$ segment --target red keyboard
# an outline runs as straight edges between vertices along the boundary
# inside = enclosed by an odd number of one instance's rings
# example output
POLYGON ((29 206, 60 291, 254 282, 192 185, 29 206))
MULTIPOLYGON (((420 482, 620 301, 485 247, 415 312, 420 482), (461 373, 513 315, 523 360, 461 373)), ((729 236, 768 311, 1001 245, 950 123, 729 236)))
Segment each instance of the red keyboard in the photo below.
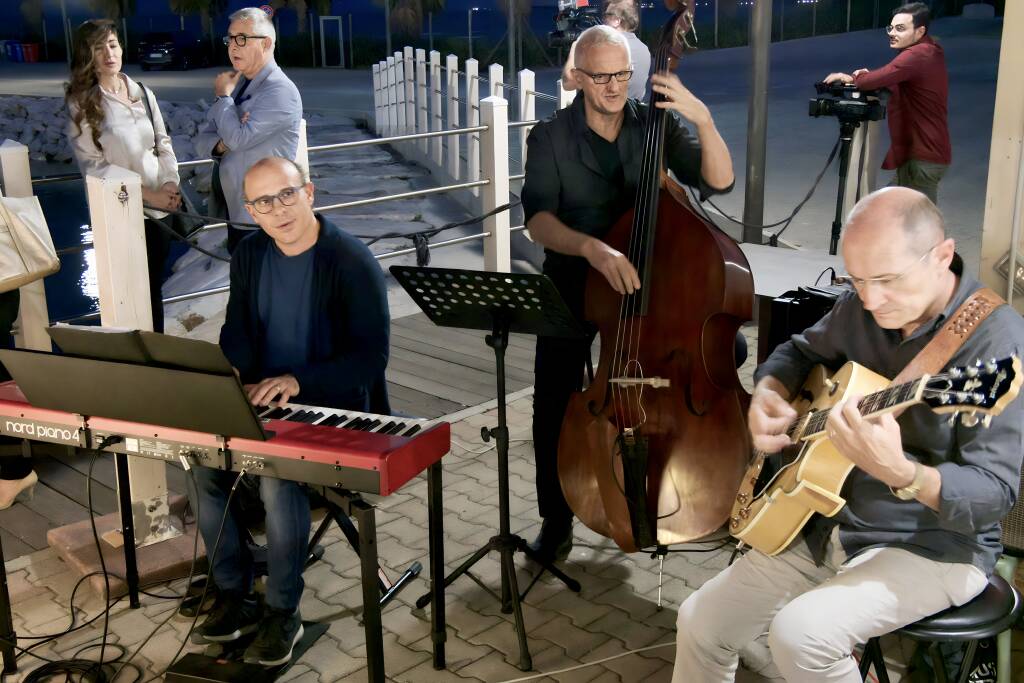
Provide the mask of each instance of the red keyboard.
POLYGON ((389 495, 442 457, 450 450, 450 425, 445 421, 406 418, 291 404, 286 408, 263 408, 261 416, 266 430, 274 434, 266 441, 229 437, 98 417, 87 417, 30 406, 14 382, 0 383, 0 434, 39 441, 89 448, 113 434, 124 439, 106 450, 168 461, 182 461, 237 472, 243 470, 254 474, 381 495, 389 495))

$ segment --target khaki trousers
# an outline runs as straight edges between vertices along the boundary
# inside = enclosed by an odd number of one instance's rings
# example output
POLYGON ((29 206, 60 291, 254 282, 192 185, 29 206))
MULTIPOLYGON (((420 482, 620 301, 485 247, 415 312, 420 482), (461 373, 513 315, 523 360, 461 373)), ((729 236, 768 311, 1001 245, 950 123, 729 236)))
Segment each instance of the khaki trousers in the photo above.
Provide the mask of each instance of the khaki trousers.
POLYGON ((672 683, 724 683, 733 681, 741 651, 745 662, 756 658, 757 642, 766 634, 771 661, 761 675, 781 677, 789 683, 860 683, 861 679, 852 652, 855 646, 945 609, 969 601, 985 588, 988 578, 974 565, 937 562, 898 548, 873 548, 847 559, 833 533, 826 565, 817 568, 803 540, 774 558, 753 550, 707 582, 681 604, 677 621, 677 650, 672 683))

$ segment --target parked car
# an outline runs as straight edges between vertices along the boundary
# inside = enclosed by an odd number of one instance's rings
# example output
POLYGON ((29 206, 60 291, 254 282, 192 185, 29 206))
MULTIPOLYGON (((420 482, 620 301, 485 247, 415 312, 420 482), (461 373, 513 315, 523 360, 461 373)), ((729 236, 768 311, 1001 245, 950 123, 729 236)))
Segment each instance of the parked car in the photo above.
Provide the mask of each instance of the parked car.
POLYGON ((602 23, 602 3, 598 0, 558 0, 558 12, 554 18, 556 29, 548 34, 549 47, 569 47, 579 36, 586 29, 602 23))
POLYGON ((186 31, 172 31, 170 32, 152 32, 144 34, 139 43, 139 62, 144 72, 156 67, 162 68, 172 67, 184 70, 208 66, 210 62, 208 49, 202 38, 186 31))

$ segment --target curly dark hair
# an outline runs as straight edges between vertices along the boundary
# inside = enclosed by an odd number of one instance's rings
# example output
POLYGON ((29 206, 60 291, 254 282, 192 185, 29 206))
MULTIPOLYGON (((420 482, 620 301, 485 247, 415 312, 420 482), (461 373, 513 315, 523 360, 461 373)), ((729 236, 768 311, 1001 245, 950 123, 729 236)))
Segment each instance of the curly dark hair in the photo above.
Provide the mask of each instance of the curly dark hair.
POLYGON ((92 140, 98 149, 102 149, 100 138, 104 117, 95 66, 95 50, 106 42, 111 34, 119 39, 115 22, 104 19, 93 19, 84 22, 76 28, 73 39, 70 81, 65 84, 65 103, 76 105, 77 111, 71 119, 78 128, 78 135, 82 134, 82 124, 83 118, 91 127, 92 140))

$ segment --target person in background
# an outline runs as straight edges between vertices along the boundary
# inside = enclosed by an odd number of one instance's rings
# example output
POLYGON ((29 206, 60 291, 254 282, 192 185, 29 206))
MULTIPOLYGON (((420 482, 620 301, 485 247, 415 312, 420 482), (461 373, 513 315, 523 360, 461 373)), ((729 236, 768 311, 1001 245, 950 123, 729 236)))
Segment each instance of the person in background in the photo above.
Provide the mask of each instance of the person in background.
MULTIPOLYGON (((234 70, 220 73, 213 82, 216 101, 207 113, 207 121, 194 142, 197 153, 219 159, 219 172, 212 182, 218 183, 227 206, 227 219, 239 223, 252 223, 246 207, 242 184, 247 171, 255 162, 268 157, 296 158, 302 114, 302 102, 298 89, 275 62, 274 53, 276 38, 275 27, 264 10, 248 7, 231 14, 228 34, 224 40, 234 70)), ((260 229, 229 226, 227 248, 231 254, 242 238, 260 229)))
MULTIPOLYGON (((631 68, 634 73, 628 84, 627 96, 639 100, 645 100, 651 67, 651 56, 649 48, 634 33, 639 27, 639 14, 635 0, 610 0, 605 7, 603 15, 604 24, 621 32, 626 40, 630 55, 631 68)), ((575 67, 575 53, 578 38, 571 46, 568 58, 562 73, 562 88, 567 91, 575 91, 578 87, 572 71, 575 67)))
POLYGON ((179 209, 181 202, 177 161, 154 94, 121 72, 123 51, 114 22, 107 20, 87 20, 74 33, 70 80, 65 86, 65 97, 70 119, 67 131, 75 158, 83 175, 101 173, 111 166, 119 166, 140 175, 146 219, 145 230, 153 324, 154 331, 163 333, 164 319, 161 289, 166 260, 169 252, 170 236, 155 220, 167 217, 166 211, 179 209))
MULTIPOLYGON (((31 459, 15 452, 22 447, 23 440, 12 437, 0 436, 0 510, 7 510, 21 497, 26 496, 31 500, 38 478, 33 469, 31 459)), ((19 313, 20 295, 18 288, 0 294, 0 348, 14 348, 14 341, 11 332, 19 313)), ((11 377, 4 366, 0 363, 0 382, 10 381, 11 377)))

